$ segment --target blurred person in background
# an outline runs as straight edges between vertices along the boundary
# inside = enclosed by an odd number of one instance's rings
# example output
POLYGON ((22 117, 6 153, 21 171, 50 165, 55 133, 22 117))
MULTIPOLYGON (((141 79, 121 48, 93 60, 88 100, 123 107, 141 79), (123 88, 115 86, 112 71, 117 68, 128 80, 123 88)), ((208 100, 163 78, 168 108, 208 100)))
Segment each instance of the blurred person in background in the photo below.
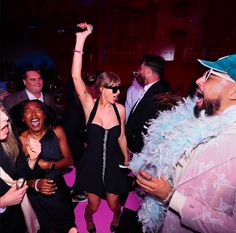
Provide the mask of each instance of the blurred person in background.
POLYGON ((142 82, 141 78, 138 72, 134 71, 133 74, 133 80, 131 85, 128 89, 127 91, 125 103, 126 115, 126 122, 127 122, 129 115, 133 107, 140 97, 143 95, 144 89, 143 90, 144 85, 142 82))
POLYGON ((154 99, 153 98, 156 94, 168 92, 170 91, 170 86, 168 82, 164 78, 164 72, 165 60, 161 57, 156 55, 146 54, 141 60, 138 72, 141 81, 144 85, 144 91, 143 93, 136 102, 131 111, 128 118, 126 125, 126 133, 128 148, 132 153, 136 153, 140 152, 144 144, 143 139, 143 135, 145 135, 147 131, 148 121, 156 117, 157 113, 154 103, 154 99))
POLYGON ((10 94, 3 99, 3 104, 8 113, 10 109, 21 102, 27 99, 37 99, 45 103, 55 111, 55 107, 54 98, 50 95, 43 92, 42 93, 43 85, 43 79, 39 70, 36 70, 31 68, 31 69, 26 70, 24 75, 23 76, 23 81, 25 88, 26 89, 10 94))

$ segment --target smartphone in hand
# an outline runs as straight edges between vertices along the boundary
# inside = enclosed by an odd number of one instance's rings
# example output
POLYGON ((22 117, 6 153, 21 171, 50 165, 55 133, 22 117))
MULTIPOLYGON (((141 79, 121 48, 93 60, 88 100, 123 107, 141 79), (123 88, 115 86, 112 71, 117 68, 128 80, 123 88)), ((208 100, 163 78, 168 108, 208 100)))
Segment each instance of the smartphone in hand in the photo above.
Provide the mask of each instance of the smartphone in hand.
POLYGON ((16 182, 16 187, 17 189, 21 189, 26 183, 26 180, 23 178, 19 178, 16 182))

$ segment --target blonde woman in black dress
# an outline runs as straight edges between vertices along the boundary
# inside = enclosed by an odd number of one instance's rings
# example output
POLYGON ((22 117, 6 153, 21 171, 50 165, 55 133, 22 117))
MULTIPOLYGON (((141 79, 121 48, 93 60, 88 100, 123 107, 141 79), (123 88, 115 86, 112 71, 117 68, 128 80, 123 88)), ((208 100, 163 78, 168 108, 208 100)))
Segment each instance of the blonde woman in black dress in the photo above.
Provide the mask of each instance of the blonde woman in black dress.
POLYGON ((74 82, 75 88, 84 110, 87 125, 88 145, 85 152, 82 157, 79 169, 79 182, 80 190, 87 191, 88 203, 85 210, 85 218, 88 232, 96 232, 96 228, 93 219, 93 215, 99 207, 102 198, 105 198, 114 215, 109 229, 113 232, 118 228, 121 211, 119 200, 119 194, 128 192, 128 184, 126 174, 119 169, 119 165, 128 165, 129 159, 127 149, 127 145, 124 128, 125 122, 125 107, 117 102, 118 96, 120 93, 120 79, 114 72, 104 72, 99 75, 95 83, 98 95, 98 98, 94 100, 88 91, 85 84, 81 78, 82 60, 84 43, 87 37, 92 31, 92 25, 84 23, 77 25, 86 30, 83 32, 76 33, 76 40, 72 68, 72 77, 74 82))
POLYGON ((0 103, 0 169, 1 167, 0 174, 0 232, 3 233, 15 232, 22 233, 26 232, 26 227, 24 217, 21 208, 20 204, 23 198, 28 187, 26 184, 22 188, 18 189, 15 183, 11 188, 9 180, 10 177, 10 181, 16 180, 17 176, 17 172, 16 168, 15 163, 20 152, 19 145, 13 133, 10 120, 8 114, 4 108, 0 103))

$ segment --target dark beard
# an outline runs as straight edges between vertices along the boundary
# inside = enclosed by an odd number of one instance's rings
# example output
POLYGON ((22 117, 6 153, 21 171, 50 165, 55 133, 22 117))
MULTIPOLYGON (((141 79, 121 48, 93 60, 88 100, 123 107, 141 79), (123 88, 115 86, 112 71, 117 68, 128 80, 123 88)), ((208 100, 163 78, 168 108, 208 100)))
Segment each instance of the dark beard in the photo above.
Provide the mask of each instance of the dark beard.
POLYGON ((137 82, 142 85, 145 85, 145 77, 139 74, 139 77, 137 82))
POLYGON ((221 104, 220 99, 216 99, 214 100, 205 100, 203 104, 200 108, 196 105, 194 108, 194 113, 195 117, 199 118, 198 117, 200 116, 200 112, 203 110, 205 110, 205 114, 208 116, 211 116, 215 114, 220 108, 221 104))

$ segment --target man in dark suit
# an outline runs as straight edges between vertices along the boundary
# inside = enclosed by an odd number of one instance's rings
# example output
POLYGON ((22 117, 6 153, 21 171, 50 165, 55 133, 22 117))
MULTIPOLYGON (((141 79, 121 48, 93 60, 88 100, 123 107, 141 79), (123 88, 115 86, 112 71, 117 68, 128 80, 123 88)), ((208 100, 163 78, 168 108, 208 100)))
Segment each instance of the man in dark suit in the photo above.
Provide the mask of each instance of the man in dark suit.
POLYGON ((39 71, 37 70, 31 69, 26 71, 23 78, 23 82, 25 86, 25 89, 21 91, 11 94, 3 99, 3 104, 7 111, 21 102, 27 99, 38 99, 45 103, 54 110, 55 110, 55 105, 53 97, 47 94, 42 92, 43 86, 43 80, 39 71))
POLYGON ((139 69, 139 73, 140 77, 144 84, 144 94, 139 99, 134 106, 128 118, 126 126, 126 133, 128 148, 132 153, 140 153, 144 144, 143 139, 143 134, 146 134, 147 130, 145 127, 148 125, 148 121, 153 118, 157 117, 157 111, 155 107, 155 102, 153 97, 157 94, 166 92, 170 91, 170 87, 168 83, 163 79, 164 67, 164 60, 162 57, 154 55, 145 55, 141 61, 139 69))

